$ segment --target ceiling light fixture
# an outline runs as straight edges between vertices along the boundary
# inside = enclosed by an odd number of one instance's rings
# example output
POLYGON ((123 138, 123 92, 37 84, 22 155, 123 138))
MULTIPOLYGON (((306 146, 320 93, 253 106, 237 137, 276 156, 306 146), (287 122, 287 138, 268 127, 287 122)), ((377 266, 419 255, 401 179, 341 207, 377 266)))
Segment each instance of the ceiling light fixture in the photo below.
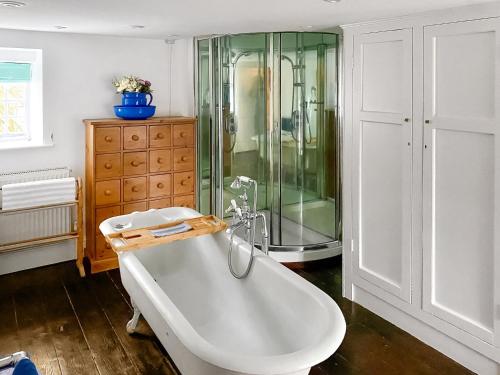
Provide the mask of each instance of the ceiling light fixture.
POLYGON ((60 25, 55 25, 54 28, 60 30, 66 29, 69 27, 60 25))
POLYGON ((26 6, 26 3, 21 2, 17 1, 0 1, 0 6, 12 8, 20 8, 26 6))
POLYGON ((337 3, 341 1, 342 0, 322 0, 328 3, 337 3))
POLYGON ((143 29, 146 27, 143 25, 131 25, 131 28, 136 29, 143 29))

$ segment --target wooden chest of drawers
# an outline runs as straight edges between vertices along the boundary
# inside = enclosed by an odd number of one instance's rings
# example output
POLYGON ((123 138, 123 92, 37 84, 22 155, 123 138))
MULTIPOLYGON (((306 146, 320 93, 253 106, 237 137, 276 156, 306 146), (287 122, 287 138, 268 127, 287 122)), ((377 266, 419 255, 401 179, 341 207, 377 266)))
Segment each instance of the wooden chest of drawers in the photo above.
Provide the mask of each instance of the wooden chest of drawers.
POLYGON ((153 208, 160 208, 172 206, 195 207, 195 167, 196 163, 195 142, 195 119, 182 117, 158 117, 147 120, 139 121, 129 121, 117 119, 83 120, 86 127, 86 244, 85 254, 90 261, 92 273, 108 270, 118 266, 117 258, 100 233, 98 226, 104 220, 110 217, 153 208))

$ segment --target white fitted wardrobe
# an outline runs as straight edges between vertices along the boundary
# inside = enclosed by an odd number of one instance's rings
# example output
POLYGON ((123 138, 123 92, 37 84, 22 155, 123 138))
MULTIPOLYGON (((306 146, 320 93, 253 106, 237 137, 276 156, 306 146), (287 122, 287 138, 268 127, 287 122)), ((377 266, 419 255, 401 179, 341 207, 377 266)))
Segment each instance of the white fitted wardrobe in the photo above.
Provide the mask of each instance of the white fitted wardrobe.
POLYGON ((375 312, 476 372, 500 375, 500 41, 500 3, 492 3, 375 22, 344 26, 344 73, 345 95, 344 146, 344 295, 375 312))

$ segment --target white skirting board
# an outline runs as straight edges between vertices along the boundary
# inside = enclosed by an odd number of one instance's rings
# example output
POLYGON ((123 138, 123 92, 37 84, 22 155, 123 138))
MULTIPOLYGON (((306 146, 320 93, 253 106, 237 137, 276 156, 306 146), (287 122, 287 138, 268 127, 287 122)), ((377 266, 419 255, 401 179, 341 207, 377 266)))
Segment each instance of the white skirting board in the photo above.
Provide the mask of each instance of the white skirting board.
POLYGON ((353 284, 354 294, 354 301, 400 328, 459 363, 470 370, 481 375, 500 375, 500 365, 497 363, 444 334, 432 327, 398 309, 353 284))
POLYGON ((62 242, 29 248, 22 249, 15 251, 0 254, 0 275, 2 275, 29 269, 40 267, 48 265, 73 260, 75 260, 75 240, 68 240, 62 242))

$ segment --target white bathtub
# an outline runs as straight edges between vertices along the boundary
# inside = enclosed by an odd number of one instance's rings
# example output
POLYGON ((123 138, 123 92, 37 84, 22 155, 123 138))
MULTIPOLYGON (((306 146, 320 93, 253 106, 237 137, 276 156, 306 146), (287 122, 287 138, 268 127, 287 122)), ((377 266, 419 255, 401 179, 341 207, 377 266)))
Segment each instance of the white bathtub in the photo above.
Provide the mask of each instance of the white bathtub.
MULTIPOLYGON (((203 236, 156 247, 120 254, 119 259, 122 282, 125 288, 183 375, 268 374, 308 374, 311 367, 323 361, 333 354, 342 341, 346 328, 345 321, 339 308, 333 300, 318 288, 262 253, 258 251, 250 274, 246 279, 238 280, 231 275, 227 266, 228 236, 222 233, 203 236)), ((233 258, 237 271, 243 270, 248 258, 250 246, 239 239, 236 253, 241 255, 233 258)), ((199 215, 195 210, 182 208, 166 208, 156 213, 170 218, 191 217, 199 215)), ((124 216, 109 220, 100 225, 104 234, 111 231, 110 220, 124 220, 124 216)))

